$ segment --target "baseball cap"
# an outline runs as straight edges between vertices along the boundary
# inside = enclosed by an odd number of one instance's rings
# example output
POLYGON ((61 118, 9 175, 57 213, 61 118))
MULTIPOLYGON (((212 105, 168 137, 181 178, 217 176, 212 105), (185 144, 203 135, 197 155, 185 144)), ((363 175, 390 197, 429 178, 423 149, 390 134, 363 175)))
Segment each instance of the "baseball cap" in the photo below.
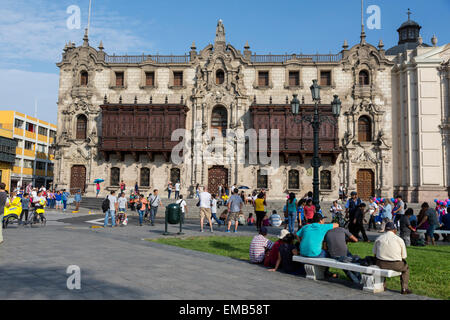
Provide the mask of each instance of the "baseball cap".
POLYGON ((395 224, 392 222, 388 222, 387 224, 386 222, 385 229, 387 231, 396 230, 395 224))

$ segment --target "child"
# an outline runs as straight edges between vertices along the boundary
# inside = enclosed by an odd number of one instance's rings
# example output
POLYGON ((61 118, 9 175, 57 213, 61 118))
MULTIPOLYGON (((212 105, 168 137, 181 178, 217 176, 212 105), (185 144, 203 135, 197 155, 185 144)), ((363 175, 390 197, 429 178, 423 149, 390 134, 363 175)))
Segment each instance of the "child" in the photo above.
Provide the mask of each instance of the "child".
POLYGON ((224 225, 225 223, 228 215, 228 211, 226 208, 221 214, 219 218, 219 221, 220 219, 223 223, 224 225))
POLYGON ((23 196, 22 200, 21 198, 22 207, 22 211, 20 215, 19 225, 20 224, 22 224, 22 220, 23 216, 25 216, 25 220, 24 225, 27 225, 28 221, 28 217, 30 204, 29 194, 27 193, 26 192, 23 196))
POLYGON ((247 220, 247 225, 250 226, 254 225, 255 224, 255 220, 253 216, 253 213, 249 213, 249 216, 247 220))
POLYGON ((212 219, 214 219, 220 227, 222 223, 222 220, 218 219, 216 215, 217 211, 217 201, 216 196, 217 195, 213 194, 211 196, 211 213, 212 219))

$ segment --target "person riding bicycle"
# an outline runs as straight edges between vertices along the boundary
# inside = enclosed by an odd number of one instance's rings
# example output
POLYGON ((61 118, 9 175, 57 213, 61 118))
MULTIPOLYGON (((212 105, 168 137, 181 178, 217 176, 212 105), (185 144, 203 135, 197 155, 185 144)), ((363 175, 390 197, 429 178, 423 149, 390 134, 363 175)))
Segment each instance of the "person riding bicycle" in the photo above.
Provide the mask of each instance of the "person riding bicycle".
POLYGON ((37 195, 33 200, 35 211, 35 217, 38 216, 40 217, 41 221, 41 223, 43 223, 45 219, 44 212, 45 214, 45 207, 47 203, 46 199, 43 195, 43 190, 40 190, 37 194, 37 195))
POLYGON ((3 223, 3 227, 5 228, 8 222, 14 220, 18 220, 22 210, 21 198, 17 196, 17 192, 13 191, 12 193, 11 191, 10 197, 7 198, 4 210, 4 215, 2 223, 3 223))

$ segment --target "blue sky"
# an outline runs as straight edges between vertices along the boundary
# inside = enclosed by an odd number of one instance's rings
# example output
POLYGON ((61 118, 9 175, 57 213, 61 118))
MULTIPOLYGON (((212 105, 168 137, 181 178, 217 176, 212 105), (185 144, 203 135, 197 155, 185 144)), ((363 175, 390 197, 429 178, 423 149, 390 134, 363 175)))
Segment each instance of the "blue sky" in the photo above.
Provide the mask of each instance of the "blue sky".
MULTIPOLYGON (((90 44, 96 48, 101 39, 108 54, 128 54, 183 54, 188 52, 193 40, 199 50, 214 41, 215 27, 218 19, 222 19, 225 25, 227 41, 241 51, 247 39, 253 52, 260 54, 309 53, 336 53, 340 51, 344 40, 348 40, 350 47, 358 42, 360 33, 360 0, 329 0, 315 1, 295 0, 291 1, 241 0, 215 1, 209 0, 181 1, 93 0, 90 36, 90 44)), ((60 60, 63 47, 70 40, 80 45, 82 41, 83 30, 87 23, 89 0, 46 0, 2 0, 0 11, 0 81, 0 109, 13 109, 33 115, 35 100, 38 101, 39 116, 45 120, 56 122, 56 107, 59 71, 55 64, 60 60), (81 29, 68 30, 66 23, 70 15, 66 11, 72 4, 81 8, 81 29)), ((379 5, 381 12, 381 29, 366 29, 367 41, 375 45, 382 39, 386 49, 397 44, 397 29, 407 18, 406 12, 409 7, 413 13, 411 18, 423 26, 420 33, 427 44, 435 33, 439 44, 450 43, 450 0, 365 0, 364 11, 371 5, 379 5)), ((365 22, 370 15, 365 13, 365 22)))

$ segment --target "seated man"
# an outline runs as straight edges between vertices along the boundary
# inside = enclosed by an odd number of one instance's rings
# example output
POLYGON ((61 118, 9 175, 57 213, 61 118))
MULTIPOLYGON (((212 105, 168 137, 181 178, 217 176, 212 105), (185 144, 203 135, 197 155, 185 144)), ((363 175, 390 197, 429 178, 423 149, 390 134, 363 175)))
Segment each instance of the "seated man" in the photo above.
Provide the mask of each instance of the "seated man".
POLYGON ((386 232, 378 237, 374 243, 373 252, 376 258, 376 265, 383 269, 387 269, 397 271, 402 273, 400 278, 401 286, 401 294, 409 294, 413 292, 408 289, 409 275, 409 267, 406 261, 407 253, 404 241, 396 235, 396 231, 397 231, 393 222, 388 222, 385 227, 386 232))
MULTIPOLYGON (((327 252, 330 257, 340 261, 346 261, 351 262, 353 256, 349 251, 346 243, 348 239, 353 242, 358 242, 358 239, 351 234, 348 230, 341 227, 339 227, 331 230, 326 233, 325 239, 325 243, 327 248, 327 252)), ((345 274, 354 282, 359 284, 361 277, 360 273, 344 270, 345 274)))
MULTIPOLYGON (((340 226, 336 223, 328 224, 324 224, 324 220, 323 216, 318 213, 315 213, 312 220, 312 223, 304 226, 297 232, 297 237, 300 242, 300 255, 305 257, 316 258, 324 258, 328 256, 325 250, 322 249, 322 245, 325 236, 328 231, 340 226)), ((332 274, 328 272, 328 268, 326 268, 325 273, 326 276, 336 278, 337 276, 336 274, 332 274)))
POLYGON ((258 235, 254 236, 251 242, 249 252, 250 258, 250 262, 253 263, 259 264, 264 262, 266 251, 271 249, 273 245, 273 242, 266 238, 267 232, 267 228, 263 227, 262 226, 258 235))
POLYGON ((313 218, 311 224, 306 225, 297 232, 297 237, 300 242, 300 255, 305 257, 316 258, 327 257, 326 252, 322 249, 322 245, 325 236, 328 231, 340 226, 336 223, 328 224, 324 224, 324 218, 320 214, 316 213, 313 218))
POLYGON ((278 215, 276 210, 273 210, 271 215, 270 218, 270 222, 272 226, 279 227, 281 224, 282 223, 280 215, 278 215))

